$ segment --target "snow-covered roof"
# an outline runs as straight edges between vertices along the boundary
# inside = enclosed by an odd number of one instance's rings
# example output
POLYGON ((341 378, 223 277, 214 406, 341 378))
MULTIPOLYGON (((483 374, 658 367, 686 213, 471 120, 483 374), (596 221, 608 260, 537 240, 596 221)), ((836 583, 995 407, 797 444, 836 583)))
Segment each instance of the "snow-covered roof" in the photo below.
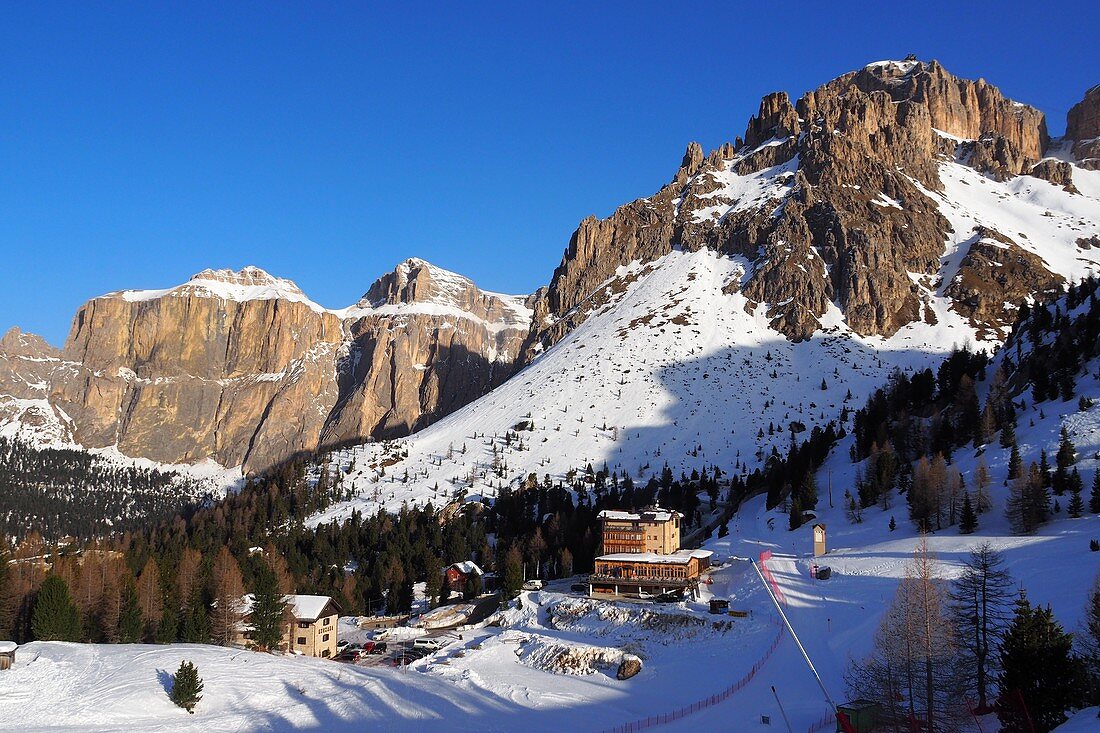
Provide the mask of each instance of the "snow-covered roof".
POLYGON ((465 575, 471 575, 484 576, 484 571, 475 563, 470 560, 452 564, 449 568, 454 568, 465 575))
POLYGON ((0 641, 0 653, 10 653, 16 651, 18 646, 15 642, 11 641, 0 641))
MULTIPOLYGON (((294 594, 284 596, 283 600, 289 605, 297 620, 308 621, 313 621, 319 618, 326 607, 332 600, 330 596, 294 594)), ((251 613, 254 602, 254 594, 247 594, 241 598, 241 613, 246 616, 251 613)))
POLYGON ((603 510, 598 515, 598 519, 604 519, 624 521, 632 521, 665 522, 670 520, 674 515, 682 517, 681 513, 668 510, 657 509, 655 510, 644 510, 638 513, 613 510, 603 510))
POLYGON ((616 553, 597 557, 596 560, 615 562, 639 562, 661 564, 676 564, 681 565, 688 564, 692 558, 702 559, 711 558, 713 551, 696 549, 694 550, 680 550, 670 554, 646 553, 616 553))

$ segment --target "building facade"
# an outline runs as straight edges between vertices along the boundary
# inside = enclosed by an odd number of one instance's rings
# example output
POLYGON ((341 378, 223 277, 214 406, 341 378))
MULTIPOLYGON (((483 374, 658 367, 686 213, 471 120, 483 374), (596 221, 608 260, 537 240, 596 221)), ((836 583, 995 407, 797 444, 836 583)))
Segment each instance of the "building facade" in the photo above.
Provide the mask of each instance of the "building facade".
POLYGON ((641 597, 670 593, 681 595, 695 591, 702 573, 709 567, 711 550, 680 550, 680 531, 682 515, 677 512, 655 508, 638 512, 602 511, 598 516, 602 523, 601 554, 595 560, 594 572, 589 576, 589 586, 592 594, 633 595, 641 597))
MULTIPOLYGON (((284 596, 287 607, 286 621, 283 636, 279 647, 281 651, 315 657, 328 658, 335 656, 336 652, 339 608, 329 596, 305 595, 296 594, 284 596)), ((254 597, 250 594, 241 599, 244 612, 236 641, 240 646, 251 646, 251 626, 249 619, 254 597)))

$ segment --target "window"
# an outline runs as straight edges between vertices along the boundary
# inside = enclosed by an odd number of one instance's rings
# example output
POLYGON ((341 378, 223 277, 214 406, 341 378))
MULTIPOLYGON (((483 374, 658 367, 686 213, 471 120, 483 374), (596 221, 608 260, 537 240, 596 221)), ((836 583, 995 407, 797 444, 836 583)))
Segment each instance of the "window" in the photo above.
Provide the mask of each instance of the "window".
POLYGON ((326 649, 324 651, 323 649, 321 656, 327 659, 330 655, 330 650, 326 649))
POLYGON ((298 628, 301 629, 306 629, 310 628, 310 624, 307 622, 298 622, 298 628))
POLYGON ((324 634, 322 638, 323 643, 324 642, 326 642, 329 640, 330 636, 330 634, 324 634))
POLYGON ((297 644, 302 645, 306 645, 307 641, 306 637, 298 637, 297 640, 297 644))

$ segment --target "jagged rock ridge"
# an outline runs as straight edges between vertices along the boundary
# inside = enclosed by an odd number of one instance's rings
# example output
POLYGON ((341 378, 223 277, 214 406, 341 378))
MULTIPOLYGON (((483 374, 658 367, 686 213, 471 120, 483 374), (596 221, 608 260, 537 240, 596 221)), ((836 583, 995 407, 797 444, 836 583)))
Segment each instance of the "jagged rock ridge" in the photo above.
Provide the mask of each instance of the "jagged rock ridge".
MULTIPOLYGON (((705 156, 698 143, 691 143, 673 180, 653 196, 626 204, 606 219, 585 218, 573 236, 544 299, 535 304, 536 326, 529 343, 529 357, 554 344, 604 301, 603 288, 622 287, 613 282, 616 269, 634 260, 651 261, 676 248, 692 251, 705 247, 750 260, 751 272, 739 286, 752 301, 766 308, 775 328, 795 340, 805 339, 817 328, 829 302, 837 302, 851 327, 860 334, 888 336, 922 317, 930 291, 919 282, 938 278, 953 228, 929 194, 942 190, 938 169, 946 161, 960 161, 1000 182, 1031 173, 1074 192, 1070 162, 1043 157, 1051 143, 1042 112, 1008 99, 989 83, 955 78, 938 63, 910 59, 878 62, 839 77, 792 102, 783 91, 766 96, 742 136, 705 156)), ((967 293, 960 307, 983 334, 1001 333, 1014 316, 1015 300, 1060 285, 1065 278, 1037 256, 1023 258, 1015 251, 983 244, 974 236, 975 255, 963 260, 961 274, 971 284, 946 295, 967 293), (1007 256, 1020 280, 973 291, 990 267, 1003 266, 1007 256)), ((1071 114, 1070 135, 1100 135, 1100 95, 1095 88, 1071 114)), ((1003 243, 1013 232, 993 232, 994 239, 1003 243)))

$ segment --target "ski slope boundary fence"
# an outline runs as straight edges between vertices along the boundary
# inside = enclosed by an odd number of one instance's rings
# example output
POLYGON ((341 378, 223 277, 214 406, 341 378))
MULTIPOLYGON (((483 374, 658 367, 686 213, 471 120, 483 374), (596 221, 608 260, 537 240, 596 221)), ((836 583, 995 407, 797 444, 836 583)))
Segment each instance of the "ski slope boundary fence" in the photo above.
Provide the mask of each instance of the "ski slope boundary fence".
MULTIPOLYGON (((602 731, 601 733, 633 733, 650 729, 680 720, 698 712, 722 703, 747 686, 764 666, 779 646, 787 630, 781 621, 775 619, 776 634, 769 648, 744 676, 720 692, 673 711, 640 719, 602 731)), ((771 557, 769 551, 766 558, 762 553, 760 565, 765 571, 770 582, 774 583, 774 580, 766 569, 766 560, 771 557)), ((816 733, 815 728, 811 727, 810 733, 816 733)))
POLYGON ((835 730, 835 726, 837 721, 837 717, 835 713, 830 713, 825 715, 813 724, 807 729, 807 733, 822 733, 822 731, 831 730, 835 730))

